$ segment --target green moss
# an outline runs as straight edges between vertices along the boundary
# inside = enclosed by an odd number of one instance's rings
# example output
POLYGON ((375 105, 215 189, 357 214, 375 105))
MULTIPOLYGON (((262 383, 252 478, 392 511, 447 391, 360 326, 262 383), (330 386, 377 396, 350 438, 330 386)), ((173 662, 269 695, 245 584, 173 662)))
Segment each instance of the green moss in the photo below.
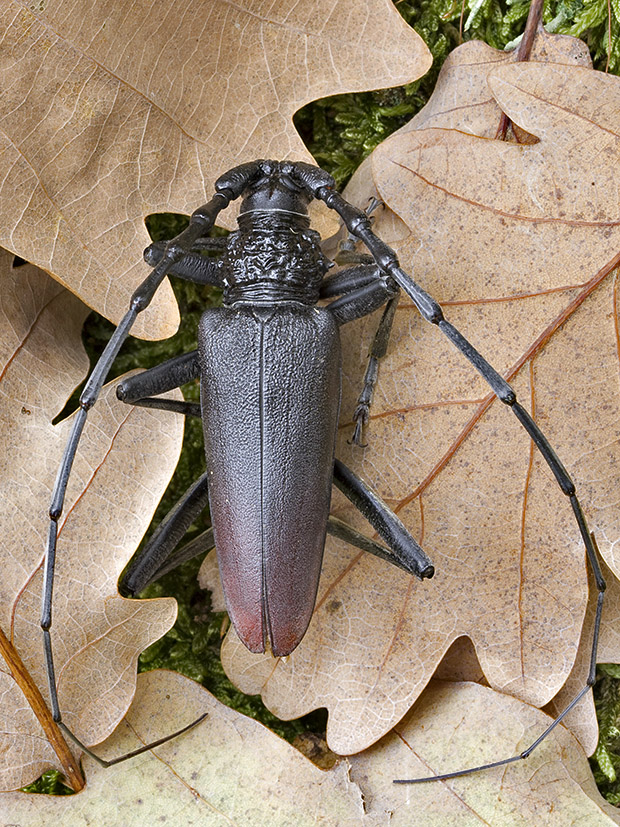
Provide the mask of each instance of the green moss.
POLYGON ((606 799, 615 806, 620 806, 620 727, 620 666, 612 664, 599 664, 596 684, 594 688, 594 694, 599 726, 599 743, 595 752, 591 759, 591 763, 597 785, 606 799))
POLYGON ((35 782, 23 788, 24 792, 52 795, 71 795, 75 792, 63 783, 63 778, 62 774, 55 770, 48 770, 41 775, 35 782))
MULTIPOLYGON (((395 5, 404 19, 422 36, 433 56, 433 66, 426 76, 407 86, 387 90, 330 97, 311 103, 295 115, 295 125, 317 161, 335 177, 339 186, 343 186, 364 158, 389 135, 409 120, 425 105, 433 90, 439 70, 446 57, 461 41, 459 33, 462 5, 452 0, 404 0, 395 5)), ((543 16, 548 31, 561 34, 568 34, 584 39, 590 48, 597 69, 604 70, 609 52, 610 71, 617 74, 620 70, 620 0, 612 0, 611 52, 608 45, 608 23, 607 0, 553 0, 545 5, 543 16)), ((480 39, 497 49, 504 49, 518 40, 524 28, 530 5, 526 0, 467 0, 464 6, 462 41, 480 39)))

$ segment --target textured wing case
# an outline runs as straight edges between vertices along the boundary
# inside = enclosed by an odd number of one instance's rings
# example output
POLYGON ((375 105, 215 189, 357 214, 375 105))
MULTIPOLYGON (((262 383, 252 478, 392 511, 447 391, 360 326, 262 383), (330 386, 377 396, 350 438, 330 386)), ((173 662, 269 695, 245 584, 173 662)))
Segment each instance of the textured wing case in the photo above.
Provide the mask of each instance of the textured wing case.
POLYGON ((334 451, 340 396, 340 346, 337 326, 328 310, 300 305, 264 308, 234 307, 208 310, 201 319, 198 338, 201 364, 201 393, 211 512, 218 558, 228 610, 239 636, 251 651, 263 652, 268 640, 274 655, 286 655, 298 645, 312 616, 319 579, 331 494, 334 451))

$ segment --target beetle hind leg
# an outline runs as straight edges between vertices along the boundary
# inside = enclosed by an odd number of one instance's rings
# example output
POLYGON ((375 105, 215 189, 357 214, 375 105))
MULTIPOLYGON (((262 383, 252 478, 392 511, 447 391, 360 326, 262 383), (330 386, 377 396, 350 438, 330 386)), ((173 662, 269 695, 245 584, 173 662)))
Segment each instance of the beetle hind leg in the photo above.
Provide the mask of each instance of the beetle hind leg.
POLYGON ((329 532, 365 550, 370 552, 415 575, 421 579, 433 577, 434 569, 431 561, 400 520, 378 496, 348 467, 336 459, 334 465, 334 483, 345 495, 371 524, 387 544, 389 551, 373 541, 374 548, 356 542, 354 536, 357 532, 350 528, 351 538, 337 534, 333 529, 329 532))
POLYGON ((181 563, 195 556, 213 545, 213 535, 211 531, 210 539, 200 536, 201 544, 189 543, 174 556, 174 551, 191 525, 208 504, 208 472, 205 472, 186 492, 160 524, 144 548, 134 556, 119 580, 119 591, 125 596, 134 596, 151 583, 181 563))
POLYGON ((372 554, 377 557, 386 561, 412 575, 417 575, 417 567, 405 556, 397 557, 389 548, 362 534, 331 514, 328 520, 327 531, 330 535, 345 542, 354 547, 372 554))

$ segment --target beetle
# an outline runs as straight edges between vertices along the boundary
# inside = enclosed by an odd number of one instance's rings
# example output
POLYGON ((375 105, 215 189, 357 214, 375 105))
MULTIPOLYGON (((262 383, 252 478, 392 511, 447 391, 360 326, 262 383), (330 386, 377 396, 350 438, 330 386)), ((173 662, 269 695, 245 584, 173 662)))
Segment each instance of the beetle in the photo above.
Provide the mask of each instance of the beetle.
POLYGON ((144 256, 153 269, 134 293, 127 311, 86 383, 52 496, 41 621, 53 717, 60 723, 51 641, 52 590, 57 524, 61 514, 68 477, 88 411, 95 402, 107 374, 138 313, 146 308, 166 274, 223 288, 223 307, 206 309, 199 324, 197 349, 120 382, 117 397, 129 404, 160 408, 203 418, 207 470, 178 503, 122 577, 119 587, 125 594, 135 594, 180 559, 173 551, 195 517, 209 503, 226 605, 238 635, 250 651, 282 656, 291 653, 303 638, 314 608, 327 530, 423 579, 433 576, 433 564, 393 512, 334 454, 340 399, 340 326, 385 306, 375 339, 357 409, 354 441, 360 442, 377 376, 377 365, 386 348, 400 288, 407 293, 422 316, 439 328, 483 376, 497 397, 511 409, 541 452, 573 509, 599 591, 590 673, 586 686, 526 753, 530 753, 592 685, 604 587, 596 550, 569 474, 528 412, 520 405, 512 388, 446 318, 439 304, 401 269, 395 252, 373 233, 369 216, 341 198, 329 173, 308 163, 257 160, 233 168, 216 180, 213 199, 192 214, 188 228, 166 244, 149 246, 144 256), (373 258, 328 276, 330 264, 321 251, 319 234, 311 229, 307 209, 311 199, 319 199, 337 212, 351 235, 365 244, 373 258), (336 484, 373 525, 384 544, 372 541, 328 516, 332 483, 336 484), (237 230, 224 240, 206 238, 220 211, 239 196, 242 200, 237 230), (193 379, 200 379, 201 404, 164 399, 157 396, 193 379), (219 250, 219 258, 204 257, 204 250, 219 250))

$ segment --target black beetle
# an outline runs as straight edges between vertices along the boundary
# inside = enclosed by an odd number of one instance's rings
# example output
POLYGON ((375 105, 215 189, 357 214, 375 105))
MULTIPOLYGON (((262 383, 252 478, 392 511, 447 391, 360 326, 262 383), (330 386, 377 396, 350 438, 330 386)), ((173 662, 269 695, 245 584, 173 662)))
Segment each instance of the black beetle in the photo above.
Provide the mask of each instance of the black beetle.
MULTIPOLYGON (((311 619, 318 586, 330 505, 332 478, 372 522, 399 560, 420 577, 432 577, 432 564, 393 514, 342 464, 333 465, 341 388, 340 325, 374 310, 398 292, 395 283, 381 276, 375 264, 349 268, 330 279, 323 278, 331 265, 321 252, 319 234, 309 228, 307 206, 312 194, 306 181, 325 181, 325 173, 309 166, 267 162, 235 169, 218 180, 216 189, 244 190, 238 230, 229 237, 219 260, 191 253, 172 269, 174 274, 223 287, 223 307, 205 311, 198 329, 198 350, 122 382, 117 396, 128 403, 162 405, 151 397, 200 376, 207 471, 128 570, 120 585, 123 590, 134 595, 159 574, 161 566, 208 498, 227 609, 238 635, 250 651, 287 655, 299 644, 311 619), (318 299, 340 293, 343 297, 317 308, 318 299)), ((147 259, 154 265, 164 252, 155 245, 147 250, 147 259)))
POLYGON ((355 417, 358 442, 376 381, 378 359, 385 351, 400 287, 406 291, 423 317, 437 326, 483 375, 499 399, 510 407, 534 441, 572 505, 599 589, 593 663, 605 584, 572 480, 530 414, 519 404, 511 387, 445 317, 439 304, 402 271, 395 253, 372 232, 369 215, 347 203, 337 192, 330 174, 310 164, 259 160, 236 167, 217 179, 212 200, 192 214, 188 229, 165 245, 150 245, 144 256, 154 269, 132 296, 131 305, 86 384, 53 494, 43 602, 42 623, 54 719, 60 721, 50 637, 52 580, 58 520, 62 511, 67 480, 88 409, 93 405, 114 359, 138 313, 146 308, 166 274, 223 287, 223 307, 205 311, 199 326, 198 349, 121 382, 116 393, 125 402, 203 417, 207 470, 180 501, 124 575, 119 587, 132 595, 170 568, 170 555, 190 525, 209 500, 226 604, 239 637, 251 651, 287 655, 301 642, 313 612, 327 530, 423 578, 433 576, 432 563, 398 519, 353 472, 333 457, 340 400, 340 325, 385 306, 355 417), (337 211, 350 233, 365 243, 372 260, 326 277, 330 265, 321 252, 319 235, 310 229, 306 206, 315 197, 337 211), (328 517, 332 482, 339 486, 379 533, 387 549, 328 517), (242 195, 238 229, 226 239, 206 238, 220 211, 242 195), (201 406, 155 397, 200 376, 201 406), (206 258, 203 250, 220 250, 220 258, 206 258), (318 307, 318 300, 331 298, 329 304, 318 307))

